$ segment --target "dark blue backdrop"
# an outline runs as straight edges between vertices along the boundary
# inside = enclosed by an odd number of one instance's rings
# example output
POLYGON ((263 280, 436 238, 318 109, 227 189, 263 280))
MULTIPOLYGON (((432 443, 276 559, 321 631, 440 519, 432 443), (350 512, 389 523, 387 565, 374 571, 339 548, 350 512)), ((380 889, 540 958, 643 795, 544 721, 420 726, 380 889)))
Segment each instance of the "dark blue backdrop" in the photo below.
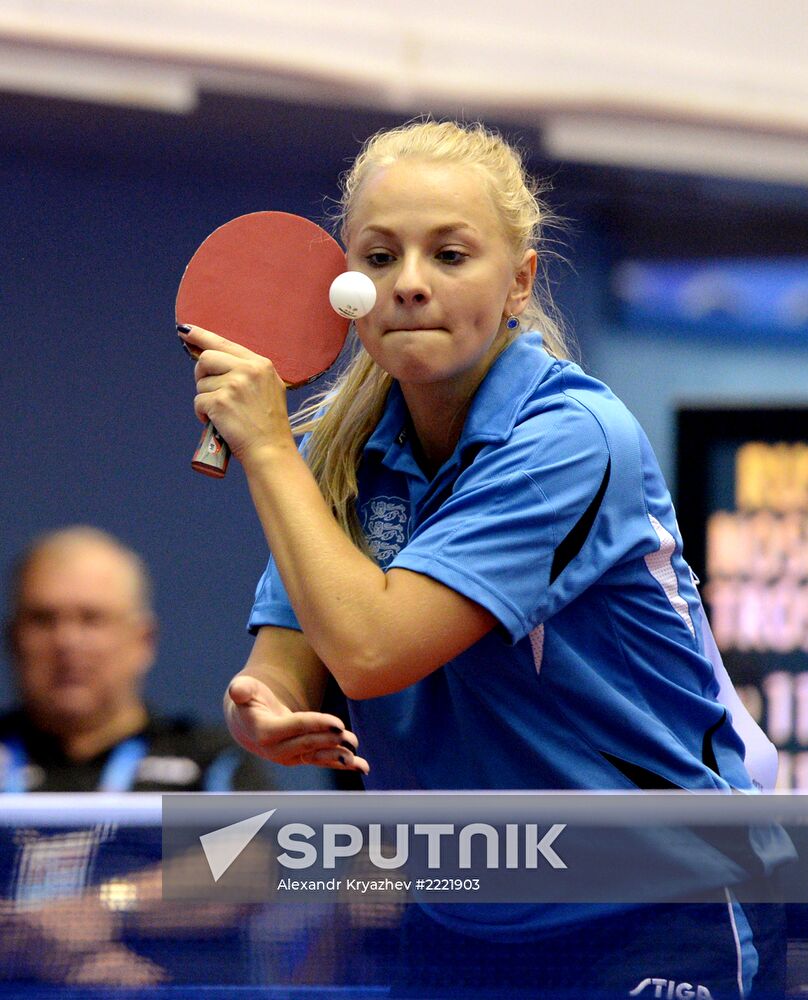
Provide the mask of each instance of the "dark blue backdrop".
MULTIPOLYGON (((4 361, 0 368, 5 429, 0 495, 0 560, 4 569, 21 546, 36 533, 73 522, 87 522, 109 529, 141 552, 153 570, 162 635, 159 662, 148 687, 151 699, 163 708, 218 718, 224 682, 241 666, 250 648, 244 627, 255 582, 265 563, 266 548, 237 462, 223 483, 192 473, 189 463, 200 430, 192 411, 192 365, 180 349, 173 328, 173 300, 186 261, 209 231, 233 216, 266 207, 318 215, 324 195, 334 193, 334 176, 256 161, 249 170, 206 162, 204 141, 178 153, 176 161, 130 150, 125 158, 100 149, 49 148, 44 138, 38 150, 7 149, 0 160, 0 270, 4 361)), ((8 693, 7 671, 2 671, 0 703, 8 693)))
MULTIPOLYGON (((0 101, 0 270, 4 361, 0 366, 5 429, 0 496, 0 565, 5 570, 22 545, 38 532, 78 521, 108 528, 142 553, 153 571, 162 633, 159 662, 148 683, 148 697, 161 708, 219 719, 222 688, 250 652, 245 626, 255 584, 266 562, 266 547, 237 462, 222 483, 192 473, 189 463, 201 429, 192 412, 192 365, 179 347, 173 327, 173 299, 186 262, 205 236, 223 222, 242 213, 268 208, 296 212, 322 222, 337 191, 337 177, 368 134, 386 121, 378 115, 209 98, 190 119, 7 97, 0 101)), ((0 704, 11 697, 8 668, 0 672, 0 704)))
MULTIPOLYGON (((338 175, 370 132, 398 118, 347 109, 317 108, 206 95, 196 113, 186 118, 0 95, 0 314, 2 318, 0 397, 4 427, 0 495, 0 569, 5 570, 22 545, 39 532, 74 522, 92 523, 112 531, 141 552, 153 570, 162 634, 160 655, 147 694, 160 708, 219 719, 222 686, 243 663, 251 644, 244 627, 255 583, 266 561, 265 544, 237 462, 223 483, 194 474, 188 465, 200 430, 192 411, 192 371, 173 331, 173 301, 185 263, 206 234, 223 222, 245 212, 268 208, 292 211, 322 221, 338 175)), ((688 215, 704 216, 705 193, 697 184, 684 191, 655 178, 549 165, 536 157, 534 169, 556 173, 552 200, 569 221, 564 253, 576 266, 559 270, 556 291, 584 347, 598 334, 610 258, 620 250, 641 251, 656 240, 670 242, 678 219, 682 253, 695 232, 688 215)), ((540 137, 528 127, 511 131, 529 148, 538 149, 540 137)), ((771 232, 785 233, 771 200, 764 207, 771 232)), ((7 668, 0 672, 0 703, 11 698, 7 668)), ((740 200, 731 206, 734 245, 738 246, 740 200)), ((717 199, 721 218, 728 207, 717 199)), ((749 229, 759 241, 760 226, 749 229)))

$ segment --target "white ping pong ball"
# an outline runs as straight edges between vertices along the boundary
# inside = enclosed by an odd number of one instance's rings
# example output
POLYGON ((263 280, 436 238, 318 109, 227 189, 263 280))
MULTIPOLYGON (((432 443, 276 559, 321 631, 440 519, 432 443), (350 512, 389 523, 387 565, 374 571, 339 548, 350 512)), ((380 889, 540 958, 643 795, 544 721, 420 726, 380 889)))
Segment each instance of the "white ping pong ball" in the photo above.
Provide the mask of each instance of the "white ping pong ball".
POLYGON ((332 307, 340 315, 351 320, 363 317, 373 309, 376 301, 376 288, 371 278, 362 272, 352 271, 347 271, 336 277, 330 286, 329 299, 332 307))

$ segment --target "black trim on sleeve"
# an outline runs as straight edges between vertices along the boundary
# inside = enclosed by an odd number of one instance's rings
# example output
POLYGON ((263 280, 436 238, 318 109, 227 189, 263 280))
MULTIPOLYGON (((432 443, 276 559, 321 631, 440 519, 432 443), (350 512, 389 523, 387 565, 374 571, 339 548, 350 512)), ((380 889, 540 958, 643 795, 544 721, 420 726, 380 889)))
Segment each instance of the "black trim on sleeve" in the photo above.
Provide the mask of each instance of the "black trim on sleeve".
POLYGON ((564 569, 579 553, 587 537, 599 510, 610 479, 611 458, 609 457, 601 483, 595 496, 576 524, 572 528, 556 548, 552 563, 549 581, 551 585, 564 569))
POLYGON ((706 731, 703 738, 702 753, 702 761, 709 769, 720 776, 720 772, 714 750, 713 743, 713 736, 724 723, 727 717, 727 712, 725 708, 722 715, 717 722, 706 731))
POLYGON ((649 790, 682 790, 680 786, 653 771, 633 762, 625 760, 610 753, 600 750, 601 756, 616 768, 629 780, 640 789, 649 790))

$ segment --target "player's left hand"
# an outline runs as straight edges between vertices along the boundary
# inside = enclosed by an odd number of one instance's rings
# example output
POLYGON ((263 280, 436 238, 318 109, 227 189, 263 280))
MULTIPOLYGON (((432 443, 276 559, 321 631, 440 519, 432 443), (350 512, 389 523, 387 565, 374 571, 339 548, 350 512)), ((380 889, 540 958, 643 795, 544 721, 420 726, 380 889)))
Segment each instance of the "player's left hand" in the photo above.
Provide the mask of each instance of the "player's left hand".
POLYGON ((242 674, 231 681, 224 699, 225 718, 233 738, 249 752, 287 766, 305 764, 341 770, 355 770, 367 775, 370 769, 368 762, 357 754, 358 740, 354 733, 344 728, 341 720, 333 715, 312 711, 293 711, 283 704, 266 684, 254 677, 242 674))

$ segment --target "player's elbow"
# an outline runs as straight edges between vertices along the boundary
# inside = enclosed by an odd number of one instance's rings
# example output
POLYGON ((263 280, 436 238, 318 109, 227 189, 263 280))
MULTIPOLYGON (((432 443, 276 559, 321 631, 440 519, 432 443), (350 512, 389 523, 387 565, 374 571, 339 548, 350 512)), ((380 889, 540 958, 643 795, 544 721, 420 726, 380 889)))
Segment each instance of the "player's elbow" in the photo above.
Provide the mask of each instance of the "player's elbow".
POLYGON ((370 672, 362 672, 353 670, 345 673, 343 679, 337 678, 340 688, 348 699, 359 701, 379 697, 393 693, 401 688, 393 687, 380 681, 379 677, 370 672))
POLYGON ((395 693, 412 683, 408 672, 402 665, 392 651, 368 642, 360 648, 351 651, 351 655, 336 658, 329 664, 329 668, 345 696, 353 700, 365 700, 395 693))
POLYGON ((364 700, 381 696, 392 693, 395 689, 391 688, 383 673, 367 663, 361 663, 356 661, 348 662, 344 661, 331 670, 340 688, 346 697, 352 700, 364 700))

